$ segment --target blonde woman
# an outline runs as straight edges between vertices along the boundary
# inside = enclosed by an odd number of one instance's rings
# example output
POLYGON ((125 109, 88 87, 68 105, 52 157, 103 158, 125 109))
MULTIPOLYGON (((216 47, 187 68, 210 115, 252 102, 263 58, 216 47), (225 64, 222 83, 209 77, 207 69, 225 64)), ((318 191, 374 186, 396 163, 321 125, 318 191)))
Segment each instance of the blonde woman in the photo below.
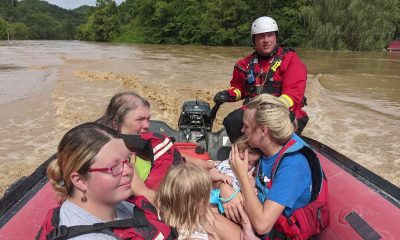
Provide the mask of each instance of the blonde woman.
POLYGON ((86 123, 73 128, 65 134, 58 146, 58 158, 49 165, 47 171, 48 177, 60 201, 60 207, 50 210, 36 239, 68 239, 72 238, 77 240, 92 239, 150 239, 161 239, 166 238, 173 233, 172 229, 157 219, 156 211, 149 211, 151 204, 143 197, 131 198, 131 183, 134 172, 130 159, 134 159, 135 154, 128 150, 120 136, 116 131, 100 124, 92 123, 86 123), (145 228, 141 229, 133 225, 125 225, 136 220, 147 221, 145 228))
POLYGON ((219 214, 213 214, 209 205, 211 186, 212 182, 210 176, 207 171, 200 167, 188 164, 181 164, 171 168, 160 187, 156 193, 155 201, 158 207, 160 216, 167 224, 176 228, 179 234, 179 239, 199 239, 203 240, 210 239, 240 239, 241 231, 238 226, 219 214))
POLYGON ((294 127, 290 119, 288 107, 277 98, 268 94, 261 94, 253 99, 247 104, 244 112, 242 132, 246 135, 250 146, 260 149, 263 153, 256 172, 256 186, 259 192, 255 194, 252 186, 247 176, 248 162, 248 152, 242 160, 237 146, 233 144, 231 152, 231 165, 240 181, 244 208, 256 232, 266 238, 274 239, 275 236, 283 234, 290 238, 307 239, 316 234, 326 226, 329 213, 326 200, 327 187, 318 158, 311 148, 299 137, 294 132, 294 127), (306 222, 306 218, 319 220, 319 222, 306 222), (290 223, 297 222, 297 224, 290 223))

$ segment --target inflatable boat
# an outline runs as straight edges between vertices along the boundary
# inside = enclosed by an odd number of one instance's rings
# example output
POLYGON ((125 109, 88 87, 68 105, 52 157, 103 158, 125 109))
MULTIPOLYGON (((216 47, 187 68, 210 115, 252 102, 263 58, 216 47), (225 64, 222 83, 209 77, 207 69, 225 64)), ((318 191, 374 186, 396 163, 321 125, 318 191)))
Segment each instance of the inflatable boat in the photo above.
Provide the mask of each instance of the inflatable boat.
MULTIPOLYGON (((399 239, 400 233, 400 228, 396 225, 400 223, 400 188, 394 185, 322 143, 307 137, 301 137, 316 151, 327 177, 329 186, 330 224, 316 239, 333 240, 366 239, 370 240, 381 239, 399 239)), ((56 158, 55 154, 38 167, 31 175, 22 178, 11 186, 0 201, 0 239, 4 240, 11 239, 34 239, 48 210, 57 205, 54 191, 47 180, 46 171, 47 165, 56 158)), ((151 131, 163 133, 175 139, 175 144, 181 152, 191 156, 203 159, 225 159, 230 148, 230 142, 224 129, 214 132, 212 131, 213 121, 219 106, 215 106, 211 109, 208 103, 196 100, 183 103, 178 125, 178 131, 172 128, 162 121, 151 121, 151 131)))

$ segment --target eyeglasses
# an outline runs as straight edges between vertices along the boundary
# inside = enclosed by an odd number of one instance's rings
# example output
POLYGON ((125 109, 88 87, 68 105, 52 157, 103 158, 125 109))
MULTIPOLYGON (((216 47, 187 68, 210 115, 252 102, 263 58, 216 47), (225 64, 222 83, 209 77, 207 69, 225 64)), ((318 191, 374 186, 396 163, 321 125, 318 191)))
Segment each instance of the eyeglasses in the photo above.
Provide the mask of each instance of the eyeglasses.
POLYGON ((109 172, 114 176, 116 176, 122 173, 125 164, 128 164, 129 167, 133 167, 132 166, 130 163, 130 158, 119 162, 113 166, 109 168, 90 168, 89 167, 88 172, 109 172))

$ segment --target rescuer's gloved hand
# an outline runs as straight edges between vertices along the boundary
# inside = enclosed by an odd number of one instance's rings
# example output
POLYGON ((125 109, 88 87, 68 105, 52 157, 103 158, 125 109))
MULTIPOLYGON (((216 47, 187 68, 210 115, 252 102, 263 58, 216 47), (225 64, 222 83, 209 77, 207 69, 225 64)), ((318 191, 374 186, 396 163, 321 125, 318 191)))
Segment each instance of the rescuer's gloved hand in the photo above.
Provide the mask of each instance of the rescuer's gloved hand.
POLYGON ((221 91, 217 93, 214 97, 214 102, 218 105, 220 105, 228 101, 230 97, 229 93, 225 90, 223 91, 221 91))

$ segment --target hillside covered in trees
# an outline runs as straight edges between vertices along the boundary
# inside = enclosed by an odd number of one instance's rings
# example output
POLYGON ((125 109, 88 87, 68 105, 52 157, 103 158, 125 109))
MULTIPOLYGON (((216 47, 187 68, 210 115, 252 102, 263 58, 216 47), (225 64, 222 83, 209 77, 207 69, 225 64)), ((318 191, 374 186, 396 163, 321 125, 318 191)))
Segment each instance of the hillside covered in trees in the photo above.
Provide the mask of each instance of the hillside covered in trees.
POLYGON ((90 10, 94 10, 94 7, 85 6, 71 11, 63 9, 59 7, 40 0, 24 0, 20 1, 16 0, 0 0, 0 39, 61 39, 68 40, 75 39, 76 29, 79 25, 85 23, 86 19, 86 14, 89 14, 90 10))
POLYGON ((197 0, 126 0, 118 6, 111 0, 97 0, 96 7, 83 7, 73 10, 65 10, 40 0, 1 0, 0 5, 0 39, 5 39, 9 36, 13 39, 74 39, 94 41, 112 41, 169 44, 187 44, 241 46, 250 46, 250 23, 259 16, 266 15, 273 17, 278 23, 280 41, 290 46, 297 47, 337 50, 345 49, 359 51, 384 49, 393 38, 400 37, 400 0, 338 0, 334 1, 328 0, 197 0))

